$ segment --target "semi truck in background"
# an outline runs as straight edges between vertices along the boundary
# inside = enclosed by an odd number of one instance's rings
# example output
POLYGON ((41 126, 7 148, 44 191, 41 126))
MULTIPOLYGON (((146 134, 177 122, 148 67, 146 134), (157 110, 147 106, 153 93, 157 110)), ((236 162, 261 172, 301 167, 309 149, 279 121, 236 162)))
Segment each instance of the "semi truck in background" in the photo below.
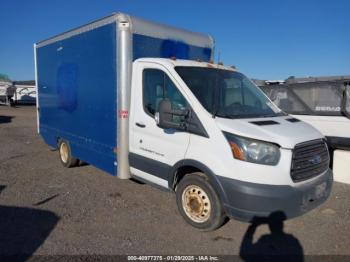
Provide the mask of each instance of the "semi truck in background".
POLYGON ((201 230, 213 230, 221 226, 228 217, 250 222, 255 216, 267 216, 276 211, 282 211, 290 218, 298 216, 318 206, 328 198, 332 186, 333 176, 329 166, 329 155, 324 136, 313 127, 286 114, 274 105, 263 92, 246 77, 235 69, 212 63, 214 42, 210 36, 152 22, 120 13, 116 13, 96 21, 34 44, 36 70, 38 131, 46 143, 53 148, 58 149, 60 160, 65 167, 75 166, 79 159, 122 179, 134 178, 175 192, 179 212, 188 223, 201 230))
POLYGON ((336 181, 350 184, 350 173, 348 169, 350 161, 350 76, 335 76, 333 77, 315 77, 299 78, 291 77, 283 81, 258 81, 256 82, 260 87, 278 107, 280 107, 283 111, 293 115, 294 117, 312 125, 320 131, 326 136, 331 155, 331 160, 330 164, 334 174, 334 180, 336 181))

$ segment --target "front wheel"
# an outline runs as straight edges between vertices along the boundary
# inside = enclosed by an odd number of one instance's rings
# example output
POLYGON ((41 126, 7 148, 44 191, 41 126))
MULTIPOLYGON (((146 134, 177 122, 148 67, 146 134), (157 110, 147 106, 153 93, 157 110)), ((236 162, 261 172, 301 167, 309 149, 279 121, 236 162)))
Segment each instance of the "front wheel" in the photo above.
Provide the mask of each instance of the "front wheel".
POLYGON ((185 176, 178 185, 176 191, 176 195, 177 205, 180 213, 187 222, 198 229, 205 231, 211 231, 220 227, 224 222, 226 217, 220 200, 217 194, 211 185, 207 180, 202 173, 194 173, 185 176))

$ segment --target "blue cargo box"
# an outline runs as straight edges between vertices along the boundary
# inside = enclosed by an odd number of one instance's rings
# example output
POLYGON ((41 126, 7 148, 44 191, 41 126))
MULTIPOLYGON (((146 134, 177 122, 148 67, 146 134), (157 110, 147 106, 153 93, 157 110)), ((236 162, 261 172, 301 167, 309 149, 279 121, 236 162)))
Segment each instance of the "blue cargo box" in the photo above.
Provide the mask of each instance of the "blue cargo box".
MULTIPOLYGON (((168 26, 161 25, 123 14, 117 13, 35 44, 34 46, 36 70, 38 125, 38 131, 46 143, 56 149, 60 138, 69 141, 73 155, 81 160, 89 163, 113 175, 117 175, 117 167, 118 129, 118 110, 122 111, 118 104, 118 95, 122 79, 130 79, 132 71, 120 68, 124 65, 130 64, 136 59, 144 57, 173 58, 208 61, 212 58, 213 40, 210 36, 194 33, 168 26), (128 46, 123 49, 117 49, 120 44, 119 29, 127 23, 129 27, 128 33, 130 38, 128 46)), ((123 83, 131 83, 127 81, 123 83)))

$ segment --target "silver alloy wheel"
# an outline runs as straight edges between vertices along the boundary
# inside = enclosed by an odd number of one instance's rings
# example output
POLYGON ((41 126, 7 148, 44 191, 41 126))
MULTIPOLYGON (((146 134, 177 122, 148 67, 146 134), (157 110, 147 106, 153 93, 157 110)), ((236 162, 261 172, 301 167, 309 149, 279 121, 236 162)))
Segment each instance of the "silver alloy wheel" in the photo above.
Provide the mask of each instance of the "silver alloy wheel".
POLYGON ((196 185, 190 185, 185 188, 182 194, 182 205, 183 209, 188 217, 195 222, 200 223, 204 223, 209 219, 211 210, 211 203, 209 198, 206 192, 200 187, 196 185))
POLYGON ((63 163, 67 163, 68 161, 68 155, 69 155, 68 151, 68 147, 66 143, 64 142, 63 141, 60 145, 60 156, 63 163))

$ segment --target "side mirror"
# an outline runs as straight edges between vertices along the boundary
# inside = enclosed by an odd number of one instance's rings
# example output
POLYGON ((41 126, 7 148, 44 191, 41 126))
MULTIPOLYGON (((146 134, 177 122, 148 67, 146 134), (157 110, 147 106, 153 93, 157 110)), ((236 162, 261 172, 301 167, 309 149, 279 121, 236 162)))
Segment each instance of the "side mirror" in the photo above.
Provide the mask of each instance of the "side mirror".
POLYGON ((350 118, 350 82, 346 83, 344 83, 345 88, 344 90, 342 103, 341 110, 343 114, 349 118, 350 118))
POLYGON ((173 116, 183 116, 184 118, 188 115, 189 111, 190 110, 180 110, 172 109, 172 106, 170 100, 166 99, 164 99, 160 101, 159 106, 159 110, 160 111, 155 114, 155 119, 157 123, 158 126, 165 129, 172 128, 178 129, 181 130, 185 130, 186 128, 186 124, 184 121, 180 122, 173 121, 173 116))

